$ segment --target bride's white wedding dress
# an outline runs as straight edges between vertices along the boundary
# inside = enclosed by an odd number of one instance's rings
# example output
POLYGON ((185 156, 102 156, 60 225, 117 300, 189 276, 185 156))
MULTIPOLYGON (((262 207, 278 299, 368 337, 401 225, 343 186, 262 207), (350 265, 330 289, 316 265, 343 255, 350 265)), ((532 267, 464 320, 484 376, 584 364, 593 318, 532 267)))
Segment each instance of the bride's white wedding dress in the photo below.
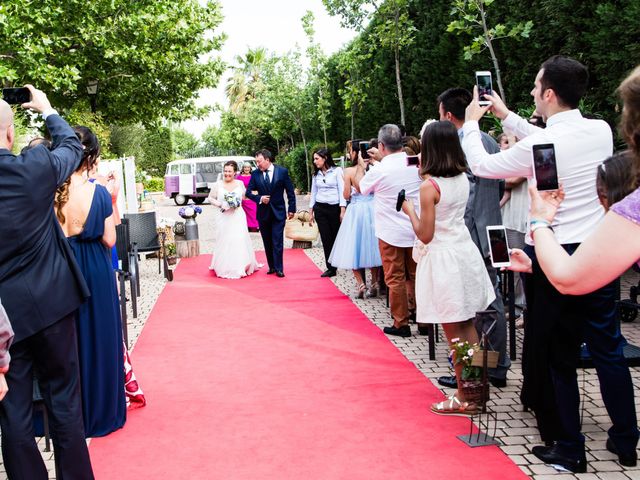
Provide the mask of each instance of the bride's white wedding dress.
POLYGON ((215 271, 216 275, 222 278, 237 279, 249 275, 262 266, 257 263, 247 227, 246 216, 242 207, 230 208, 224 197, 226 193, 233 192, 241 201, 245 192, 245 188, 242 182, 234 180, 234 187, 231 191, 224 188, 224 182, 221 180, 213 185, 209 198, 212 204, 225 210, 217 218, 217 234, 210 269, 215 271))

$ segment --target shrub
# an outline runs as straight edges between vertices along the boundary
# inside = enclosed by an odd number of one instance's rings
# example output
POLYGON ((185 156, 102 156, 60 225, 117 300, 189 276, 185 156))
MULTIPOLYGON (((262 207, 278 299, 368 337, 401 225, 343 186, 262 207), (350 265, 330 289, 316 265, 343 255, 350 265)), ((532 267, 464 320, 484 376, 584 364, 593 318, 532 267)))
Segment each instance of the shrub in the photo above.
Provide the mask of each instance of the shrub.
POLYGON ((149 179, 144 179, 142 182, 146 191, 153 192, 164 192, 164 178, 156 177, 152 177, 149 179))

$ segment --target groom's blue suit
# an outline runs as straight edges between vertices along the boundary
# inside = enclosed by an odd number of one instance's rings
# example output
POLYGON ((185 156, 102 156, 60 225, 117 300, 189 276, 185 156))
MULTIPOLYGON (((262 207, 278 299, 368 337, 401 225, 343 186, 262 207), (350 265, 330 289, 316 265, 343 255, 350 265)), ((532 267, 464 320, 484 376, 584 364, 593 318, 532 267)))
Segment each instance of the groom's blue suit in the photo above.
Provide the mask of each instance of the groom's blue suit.
POLYGON ((269 268, 278 272, 283 272, 283 233, 287 215, 287 209, 285 204, 284 195, 285 189, 287 194, 288 208, 289 213, 296 213, 296 199, 293 185, 286 168, 274 164, 273 178, 267 183, 264 176, 264 172, 258 169, 254 170, 246 191, 246 197, 257 203, 257 218, 266 253, 269 268), (268 204, 261 203, 261 196, 271 196, 268 204), (254 194, 255 190, 259 193, 254 194))

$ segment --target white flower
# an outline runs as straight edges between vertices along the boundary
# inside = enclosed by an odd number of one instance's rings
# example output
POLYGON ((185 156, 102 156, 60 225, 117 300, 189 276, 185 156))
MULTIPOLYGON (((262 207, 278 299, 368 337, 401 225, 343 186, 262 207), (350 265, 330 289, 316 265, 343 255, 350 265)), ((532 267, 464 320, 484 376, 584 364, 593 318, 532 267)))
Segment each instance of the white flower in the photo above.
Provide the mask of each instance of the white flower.
POLYGON ((464 347, 464 343, 463 342, 459 342, 458 345, 458 347, 464 347))
POLYGON ((463 361, 468 361, 469 359, 469 357, 468 356, 464 356, 463 359, 463 361))
POLYGON ((451 342, 454 343, 461 341, 459 340, 461 339, 457 337, 457 338, 452 339, 451 342))
POLYGON ((474 355, 474 349, 469 349, 467 353, 470 357, 474 355))
POLYGON ((193 207, 186 207, 184 211, 184 215, 187 217, 192 217, 195 213, 195 209, 194 211, 193 207))

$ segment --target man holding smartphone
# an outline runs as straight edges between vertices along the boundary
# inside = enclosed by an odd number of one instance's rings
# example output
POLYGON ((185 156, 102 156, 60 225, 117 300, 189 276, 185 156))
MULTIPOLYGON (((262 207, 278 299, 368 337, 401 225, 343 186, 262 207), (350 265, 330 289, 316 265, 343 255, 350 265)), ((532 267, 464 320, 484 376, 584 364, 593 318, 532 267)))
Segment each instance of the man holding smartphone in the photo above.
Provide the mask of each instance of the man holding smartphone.
MULTIPOLYGON (((470 187, 469 197, 465 210, 465 223, 471 235, 472 240, 479 250, 484 260, 487 271, 494 287, 495 299, 487 309, 496 311, 490 315, 494 317, 495 323, 488 333, 490 348, 499 352, 499 357, 497 367, 489 370, 489 379, 493 386, 500 388, 506 387, 507 373, 512 363, 507 352, 507 327, 503 301, 496 268, 492 266, 489 254, 489 244, 486 231, 487 226, 501 224, 500 199, 502 195, 501 190, 501 182, 496 180, 480 178, 467 171, 470 187)), ((472 95, 468 90, 461 88, 451 88, 440 94, 437 100, 441 122, 445 120, 450 121, 456 126, 461 142, 463 138, 462 127, 464 123, 465 110, 472 100, 472 95)), ((492 137, 484 132, 480 132, 482 145, 486 152, 495 153, 500 151, 498 144, 492 137)), ((444 376, 437 379, 441 385, 451 388, 457 388, 457 379, 453 376, 444 376)), ((476 325, 478 330, 489 326, 476 325)), ((483 332, 478 331, 480 338, 483 332)), ((486 321, 490 325, 494 321, 486 321)))
MULTIPOLYGON (((617 324, 615 312, 615 286, 611 284, 587 295, 573 296, 562 294, 549 282, 535 259, 532 232, 541 226, 539 221, 531 219, 532 228, 526 240, 529 246, 526 250, 533 260, 533 272, 526 277, 525 288, 529 317, 525 324, 522 402, 535 412, 541 435, 547 446, 534 447, 531 452, 546 463, 557 464, 575 473, 586 472, 584 437, 581 433, 577 371, 581 341, 586 342, 598 374, 603 399, 612 421, 607 448, 618 455, 621 463, 635 466, 638 431, 631 377, 622 349, 624 341, 617 324)), ((533 177, 533 145, 554 144, 558 173, 566 195, 554 220, 553 229, 558 242, 571 254, 596 227, 604 215, 596 190, 596 169, 613 151, 612 129, 603 120, 584 119, 577 107, 588 86, 587 68, 574 59, 555 55, 543 63, 535 79, 532 95, 538 112, 546 122, 547 129, 538 128, 509 110, 496 94, 486 96, 493 104, 487 107, 479 105, 477 91, 466 112, 463 147, 473 173, 485 178, 533 177), (510 149, 489 155, 482 146, 478 122, 489 109, 502 120, 504 128, 513 132, 521 140, 510 149)))
POLYGON ((13 112, 7 103, 0 99, 0 240, 0 296, 15 333, 14 342, 10 348, 11 364, 5 376, 9 388, 0 408, 0 426, 2 430, 2 451, 8 479, 47 480, 48 473, 33 435, 33 371, 37 372, 51 424, 58 478, 93 479, 93 474, 85 439, 80 392, 76 330, 76 310, 89 294, 83 276, 75 262, 73 253, 61 230, 52 207, 56 191, 77 168, 82 158, 82 147, 75 133, 51 106, 44 92, 27 85, 32 99, 21 107, 41 113, 52 138, 52 149, 39 145, 17 156, 11 152, 14 142, 13 112))
POLYGON ((415 236, 409 217, 395 209, 399 193, 404 190, 406 199, 413 202, 419 210, 419 190, 422 180, 416 167, 407 165, 407 156, 403 150, 401 129, 396 125, 388 124, 380 128, 378 135, 378 151, 383 160, 378 161, 373 155, 370 161, 370 169, 359 182, 360 189, 363 196, 374 192, 375 230, 378 240, 385 278, 388 290, 393 325, 384 327, 385 334, 405 337, 412 336, 409 324, 411 315, 415 313, 415 278, 416 264, 412 257, 412 252, 415 236))

